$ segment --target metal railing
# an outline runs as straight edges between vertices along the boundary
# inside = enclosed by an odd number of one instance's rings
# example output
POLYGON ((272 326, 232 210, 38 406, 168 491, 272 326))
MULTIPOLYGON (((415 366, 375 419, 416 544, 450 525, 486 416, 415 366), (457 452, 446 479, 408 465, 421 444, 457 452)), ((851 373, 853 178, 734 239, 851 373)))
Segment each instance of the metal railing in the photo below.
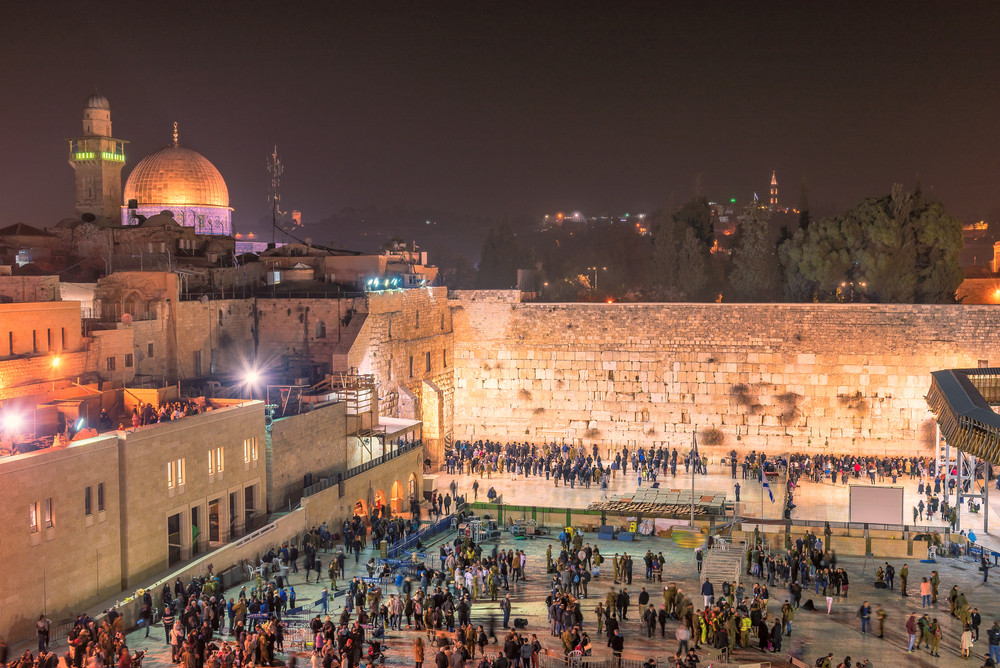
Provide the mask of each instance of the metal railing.
POLYGON ((387 558, 396 558, 404 552, 408 551, 415 547, 418 541, 425 542, 437 535, 443 533, 452 529, 453 520, 469 507, 468 504, 456 505, 454 512, 401 540, 388 547, 387 554, 387 558))
POLYGON ((388 462, 402 455, 410 452, 422 446, 422 441, 414 441, 412 442, 399 444, 395 449, 361 464, 351 468, 342 473, 334 473, 324 476, 317 482, 304 488, 302 493, 303 499, 370 470, 380 465, 388 462))

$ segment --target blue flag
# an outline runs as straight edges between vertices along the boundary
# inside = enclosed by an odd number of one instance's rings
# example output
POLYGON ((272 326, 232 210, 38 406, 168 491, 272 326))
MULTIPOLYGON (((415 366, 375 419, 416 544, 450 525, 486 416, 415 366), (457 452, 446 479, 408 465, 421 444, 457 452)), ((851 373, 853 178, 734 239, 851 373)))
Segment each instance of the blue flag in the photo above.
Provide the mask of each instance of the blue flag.
POLYGON ((767 481, 763 483, 763 488, 766 489, 769 496, 771 502, 774 503, 775 501, 772 490, 771 489, 767 481))

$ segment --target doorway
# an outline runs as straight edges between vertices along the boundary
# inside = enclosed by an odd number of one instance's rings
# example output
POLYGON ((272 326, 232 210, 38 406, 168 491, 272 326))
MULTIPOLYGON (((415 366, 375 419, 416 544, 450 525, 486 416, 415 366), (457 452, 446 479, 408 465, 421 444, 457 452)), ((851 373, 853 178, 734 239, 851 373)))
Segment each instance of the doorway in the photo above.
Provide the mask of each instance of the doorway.
POLYGON ((181 514, 175 514, 168 517, 167 535, 168 543, 168 566, 172 566, 181 561, 182 557, 181 530, 181 514))
POLYGON ((191 531, 192 555, 196 555, 201 552, 200 545, 201 536, 200 525, 200 518, 199 507, 193 507, 191 510, 191 531))
POLYGON ((220 542, 220 505, 221 499, 216 499, 209 502, 208 508, 209 530, 209 536, 208 538, 210 542, 220 542))

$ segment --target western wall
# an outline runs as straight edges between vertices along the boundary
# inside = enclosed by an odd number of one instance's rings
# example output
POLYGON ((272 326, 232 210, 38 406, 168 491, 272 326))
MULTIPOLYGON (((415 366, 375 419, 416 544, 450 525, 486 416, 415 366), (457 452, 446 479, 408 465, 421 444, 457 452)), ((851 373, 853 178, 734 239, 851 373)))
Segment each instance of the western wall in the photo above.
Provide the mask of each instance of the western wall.
POLYGON ((458 291, 454 293, 454 439, 490 438, 506 441, 597 444, 603 452, 608 446, 667 444, 686 451, 696 430, 700 447, 718 455, 731 450, 781 452, 792 448, 814 452, 931 453, 936 429, 924 398, 934 369, 997 364, 1000 359, 1000 310, 990 306, 849 304, 563 304, 520 303, 517 291, 458 291))

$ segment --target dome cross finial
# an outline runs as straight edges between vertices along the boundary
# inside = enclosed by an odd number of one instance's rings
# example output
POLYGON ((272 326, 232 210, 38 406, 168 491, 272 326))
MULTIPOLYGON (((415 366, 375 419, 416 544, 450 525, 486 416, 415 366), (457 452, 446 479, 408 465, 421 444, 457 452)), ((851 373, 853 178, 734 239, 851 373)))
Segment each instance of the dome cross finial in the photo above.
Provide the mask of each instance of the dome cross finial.
POLYGON ((173 145, 176 147, 178 144, 178 122, 174 121, 173 124, 173 145))

